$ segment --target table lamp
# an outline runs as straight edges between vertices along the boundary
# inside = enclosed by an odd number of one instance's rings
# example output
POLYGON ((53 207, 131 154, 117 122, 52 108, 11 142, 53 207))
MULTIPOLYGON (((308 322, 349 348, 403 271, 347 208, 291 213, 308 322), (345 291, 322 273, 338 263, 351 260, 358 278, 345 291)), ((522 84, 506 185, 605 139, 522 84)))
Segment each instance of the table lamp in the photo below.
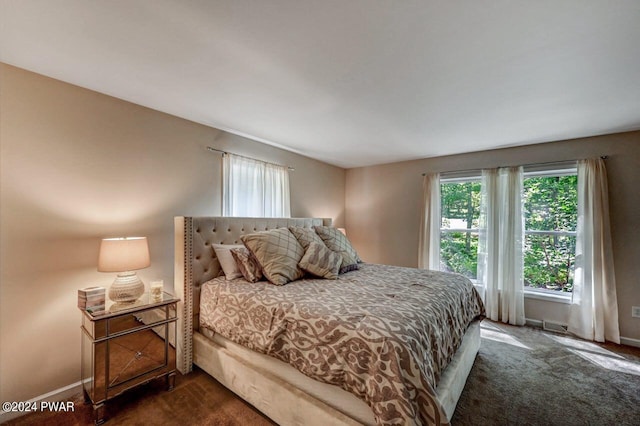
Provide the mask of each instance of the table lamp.
POLYGON ((112 301, 120 303, 133 303, 144 293, 145 287, 143 283, 137 275, 135 270, 142 269, 150 266, 150 259, 147 237, 125 237, 123 238, 111 238, 103 239, 101 243, 97 270, 100 272, 118 272, 117 277, 109 289, 108 295, 112 301))

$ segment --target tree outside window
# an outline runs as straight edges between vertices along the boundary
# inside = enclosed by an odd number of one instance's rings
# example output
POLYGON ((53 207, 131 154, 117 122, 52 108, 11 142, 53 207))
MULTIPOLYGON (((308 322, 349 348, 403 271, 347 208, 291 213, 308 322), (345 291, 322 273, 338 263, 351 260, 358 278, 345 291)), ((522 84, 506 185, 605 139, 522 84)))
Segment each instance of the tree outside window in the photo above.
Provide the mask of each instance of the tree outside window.
POLYGON ((544 289, 571 292, 573 288, 573 275, 575 260, 577 216, 577 175, 573 175, 525 177, 523 184, 524 190, 525 233, 524 270, 524 276, 525 286, 537 289, 544 289))
POLYGON ((480 183, 479 179, 457 182, 441 182, 441 259, 440 264, 441 270, 458 273, 466 276, 471 279, 477 279, 478 224, 480 212, 480 183))
MULTIPOLYGON (((573 274, 575 259, 577 213, 577 176, 574 168, 560 171, 540 173, 525 173, 523 189, 525 231, 524 252, 524 277, 525 285, 530 291, 555 292, 571 292, 573 288, 573 274)), ((481 183, 479 177, 462 179, 441 179, 441 253, 440 270, 459 273, 473 280, 477 278, 478 222, 480 214, 481 183)))

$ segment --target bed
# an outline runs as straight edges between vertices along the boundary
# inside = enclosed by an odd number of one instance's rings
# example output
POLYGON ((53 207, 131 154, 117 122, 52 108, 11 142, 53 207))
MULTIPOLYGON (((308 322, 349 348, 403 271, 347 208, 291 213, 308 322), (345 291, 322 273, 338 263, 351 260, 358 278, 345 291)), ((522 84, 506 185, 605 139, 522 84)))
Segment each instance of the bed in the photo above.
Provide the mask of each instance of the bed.
MULTIPOLYGON (((300 299, 300 305, 285 304, 289 312, 276 312, 276 317, 299 316, 302 311, 321 309, 322 325, 333 336, 359 332, 364 337, 388 328, 397 328, 402 340, 410 342, 411 348, 419 347, 420 336, 407 332, 390 308, 404 300, 417 310, 421 302, 416 291, 405 291, 409 287, 421 291, 431 282, 447 278, 443 273, 362 263, 359 270, 341 275, 339 280, 303 279, 278 287, 262 282, 243 285, 242 279, 228 281, 218 276, 222 270, 211 244, 239 244, 243 235, 280 228, 330 226, 330 219, 306 218, 269 219, 263 218, 177 217, 175 221, 175 291, 181 299, 178 308, 177 368, 185 375, 196 365, 281 425, 448 424, 480 345, 479 321, 483 313, 482 302, 470 283, 459 276, 451 276, 464 293, 469 305, 462 320, 455 320, 448 314, 430 323, 464 322, 461 333, 452 333, 451 343, 443 346, 456 346, 448 356, 445 349, 431 347, 430 352, 443 352, 428 368, 405 353, 392 334, 376 341, 372 349, 357 352, 361 355, 339 355, 339 362, 363 366, 371 365, 372 372, 363 369, 354 373, 354 367, 332 370, 336 355, 319 358, 327 349, 292 348, 277 344, 262 343, 263 334, 249 339, 238 334, 238 312, 246 308, 248 299, 254 305, 253 291, 271 301, 277 291, 289 302, 312 293, 311 301, 300 299), (403 274, 405 283, 394 283, 389 289, 380 287, 368 292, 359 286, 368 279, 382 283, 403 274), (412 372, 398 381, 378 374, 397 367, 412 372), (392 311, 390 322, 382 325, 370 319, 372 311, 392 311), (373 372, 372 354, 389 352, 395 361, 377 364, 377 371, 373 372), (230 288, 247 294, 225 296, 230 288), (346 299, 346 305, 332 306, 336 299, 346 299), (218 320, 219 333, 208 323, 218 320), (345 290, 350 286, 357 289, 350 297, 345 290), (377 393, 367 392, 371 387, 378 387, 377 393), (348 319, 337 326, 335 319, 348 319), (235 306, 233 301, 238 299, 245 301, 235 306), (396 401, 390 405, 385 398, 396 401), (340 312, 347 305, 347 312, 340 312)), ((436 329, 435 337, 446 332, 436 329)), ((298 334, 293 341, 304 341, 298 334)), ((275 312, 270 306, 266 311, 275 312)))

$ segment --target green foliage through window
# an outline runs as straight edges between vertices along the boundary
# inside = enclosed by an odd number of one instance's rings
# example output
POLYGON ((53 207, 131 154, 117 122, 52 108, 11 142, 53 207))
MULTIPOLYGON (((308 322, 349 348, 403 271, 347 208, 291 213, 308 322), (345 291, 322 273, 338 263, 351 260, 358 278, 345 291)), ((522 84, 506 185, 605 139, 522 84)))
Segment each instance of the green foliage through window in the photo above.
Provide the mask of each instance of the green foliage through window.
POLYGON ((441 215, 442 219, 441 230, 441 270, 459 273, 476 280, 477 268, 478 235, 477 230, 480 212, 480 193, 481 185, 479 181, 451 183, 441 183, 441 215))
MULTIPOLYGON (((523 184, 523 193, 526 234, 524 244, 524 277, 525 285, 531 288, 538 288, 562 291, 572 291, 576 239, 575 234, 577 222, 577 175, 549 176, 525 177, 523 184)), ((441 270, 459 273, 473 279, 477 279, 478 225, 480 209, 481 183, 477 180, 463 182, 445 182, 441 184, 441 210, 442 214, 441 235, 441 270)))
POLYGON ((572 291, 576 241, 575 233, 577 224, 577 175, 567 176, 549 176, 524 178, 524 191, 525 228, 528 232, 525 239, 524 264, 524 276, 525 286, 564 291, 572 291))

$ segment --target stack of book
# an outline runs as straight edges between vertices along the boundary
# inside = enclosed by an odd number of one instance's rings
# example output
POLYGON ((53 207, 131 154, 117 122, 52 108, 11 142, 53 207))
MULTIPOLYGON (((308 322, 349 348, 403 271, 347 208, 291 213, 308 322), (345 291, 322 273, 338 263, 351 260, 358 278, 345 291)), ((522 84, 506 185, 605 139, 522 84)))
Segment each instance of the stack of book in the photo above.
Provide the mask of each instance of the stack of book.
POLYGON ((78 306, 79 308, 88 312, 93 315, 100 315, 105 313, 105 287, 90 287, 78 290, 78 306))

